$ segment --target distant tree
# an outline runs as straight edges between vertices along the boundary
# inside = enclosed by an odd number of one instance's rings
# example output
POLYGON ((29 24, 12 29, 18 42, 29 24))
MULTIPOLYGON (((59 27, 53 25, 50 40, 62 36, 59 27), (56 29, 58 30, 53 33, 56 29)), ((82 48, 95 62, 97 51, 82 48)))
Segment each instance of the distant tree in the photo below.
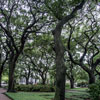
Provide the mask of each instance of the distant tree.
POLYGON ((11 0, 9 1, 5 0, 1 0, 0 3, 0 18, 1 16, 0 23, 0 29, 1 29, 3 34, 5 34, 6 38, 7 45, 10 51, 9 56, 9 79, 8 88, 8 92, 10 92, 14 91, 14 73, 16 66, 17 61, 19 57, 23 51, 25 44, 30 33, 36 33, 37 31, 39 32, 45 24, 45 20, 44 23, 40 20, 43 20, 44 16, 46 19, 45 11, 42 11, 40 7, 41 1, 37 1, 27 0, 26 1, 20 0, 11 0))
MULTIPOLYGON (((66 71, 67 78, 70 80, 70 88, 74 88, 75 78, 74 74, 75 76, 75 72, 73 71, 75 71, 75 67, 74 66, 71 62, 67 63, 69 64, 69 66, 66 71)), ((67 64, 67 66, 68 66, 68 65, 67 64)))
POLYGON ((46 84, 48 73, 49 75, 49 69, 52 68, 53 64, 54 66, 54 58, 52 58, 53 53, 52 52, 52 46, 51 46, 52 39, 51 35, 47 34, 44 34, 37 36, 34 41, 33 41, 29 44, 32 44, 34 48, 31 48, 27 46, 27 47, 24 51, 28 59, 30 59, 30 62, 28 63, 32 64, 33 68, 33 71, 38 73, 38 74, 41 78, 42 82, 40 83, 45 84, 46 84), (50 45, 48 45, 49 43, 50 45))
POLYGON ((82 21, 83 20, 78 21, 78 23, 77 24, 79 23, 82 27, 81 29, 79 25, 72 26, 75 24, 71 25, 70 23, 70 34, 68 42, 68 53, 71 60, 74 64, 81 66, 81 68, 87 72, 89 76, 89 84, 91 84, 95 82, 95 70, 97 66, 100 62, 100 58, 98 57, 100 53, 99 46, 99 39, 98 41, 99 34, 99 30, 98 26, 99 26, 97 22, 98 22, 98 17, 96 20, 96 15, 95 15, 92 13, 97 11, 91 10, 89 9, 91 8, 87 8, 88 14, 84 12, 84 17, 86 22, 82 21), (79 55, 78 57, 77 54, 78 51, 79 55), (74 58, 77 56, 77 58, 77 59, 74 58), (74 51, 73 53, 72 51, 73 49, 74 51), (71 45, 75 44, 74 45, 74 46, 71 45), (74 52, 74 56, 73 55, 74 52))
POLYGON ((1 36, 0 37, 0 88, 1 86, 2 76, 3 70, 4 72, 5 65, 8 59, 9 53, 7 46, 6 48, 6 44, 5 41, 1 38, 5 38, 1 36))

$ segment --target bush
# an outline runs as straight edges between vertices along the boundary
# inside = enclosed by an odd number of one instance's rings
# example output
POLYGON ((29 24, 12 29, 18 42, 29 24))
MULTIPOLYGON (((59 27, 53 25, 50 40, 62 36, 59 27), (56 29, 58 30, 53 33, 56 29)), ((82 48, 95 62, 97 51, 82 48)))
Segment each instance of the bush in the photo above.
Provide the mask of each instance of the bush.
POLYGON ((66 89, 70 89, 70 84, 68 83, 65 85, 66 89))
POLYGON ((33 86, 31 85, 16 85, 15 89, 18 91, 24 91, 28 92, 32 90, 33 86))
POLYGON ((77 87, 88 87, 88 83, 86 82, 79 82, 81 83, 77 83, 77 87))
POLYGON ((29 92, 54 92, 55 91, 54 86, 48 85, 18 85, 14 88, 18 91, 22 91, 29 92))
POLYGON ((97 82, 91 85, 89 85, 89 93, 92 99, 95 100, 100 100, 100 81, 97 82))

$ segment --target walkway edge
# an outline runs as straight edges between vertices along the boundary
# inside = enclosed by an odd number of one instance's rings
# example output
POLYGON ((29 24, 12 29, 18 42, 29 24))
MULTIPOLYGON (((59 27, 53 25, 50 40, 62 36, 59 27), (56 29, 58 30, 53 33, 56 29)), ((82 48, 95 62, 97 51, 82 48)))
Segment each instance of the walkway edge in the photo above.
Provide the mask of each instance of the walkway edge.
POLYGON ((8 92, 4 93, 3 94, 9 98, 9 99, 14 100, 13 98, 6 94, 8 92))

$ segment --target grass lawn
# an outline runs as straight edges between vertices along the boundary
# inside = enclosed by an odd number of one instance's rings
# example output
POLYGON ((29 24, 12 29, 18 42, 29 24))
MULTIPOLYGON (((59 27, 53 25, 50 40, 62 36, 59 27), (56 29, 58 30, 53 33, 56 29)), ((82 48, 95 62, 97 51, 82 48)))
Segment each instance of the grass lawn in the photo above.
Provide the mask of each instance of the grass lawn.
POLYGON ((87 100, 89 98, 89 94, 87 92, 87 88, 75 88, 77 89, 72 89, 67 91, 66 94, 66 98, 69 98, 71 100, 87 100))
POLYGON ((83 91, 87 91, 88 88, 73 88, 75 89, 70 89, 73 90, 83 91))
MULTIPOLYGON (((14 100, 50 100, 54 97, 54 93, 49 93, 51 92, 47 93, 41 92, 42 93, 38 92, 20 92, 16 93, 5 93, 14 100)), ((80 89, 76 88, 78 89, 73 89, 66 91, 66 98, 68 98, 70 100, 87 100, 88 97, 89 99, 89 95, 84 87, 83 90, 81 87, 80 89)))

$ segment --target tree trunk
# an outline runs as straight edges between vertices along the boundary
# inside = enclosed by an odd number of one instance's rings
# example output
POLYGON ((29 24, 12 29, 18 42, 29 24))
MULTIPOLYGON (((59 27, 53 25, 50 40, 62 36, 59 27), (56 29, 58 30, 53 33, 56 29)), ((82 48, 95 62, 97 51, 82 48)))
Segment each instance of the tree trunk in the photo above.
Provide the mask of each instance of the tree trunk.
POLYGON ((56 85, 55 98, 53 99, 58 100, 65 100, 65 79, 66 71, 64 63, 64 55, 65 49, 61 40, 61 32, 64 25, 65 24, 73 18, 74 18, 75 15, 78 10, 82 8, 85 2, 85 0, 82 0, 82 1, 79 5, 74 8, 70 15, 65 16, 62 20, 60 20, 58 24, 57 23, 56 27, 52 32, 54 36, 54 42, 55 46, 54 50, 56 54, 56 60, 55 58, 56 64, 56 85))
POLYGON ((54 100, 65 100, 65 75, 66 71, 64 63, 64 49, 61 39, 61 29, 56 29, 58 30, 55 30, 53 34, 54 36, 55 47, 54 50, 55 48, 56 58, 56 87, 55 96, 54 100))
POLYGON ((42 79, 42 85, 45 85, 45 79, 42 79))
POLYGON ((74 87, 74 80, 72 79, 70 79, 70 88, 73 89, 74 87))
POLYGON ((0 87, 3 87, 1 86, 2 78, 2 70, 0 70, 0 87))
POLYGON ((45 85, 46 83, 46 78, 45 80, 44 76, 41 76, 42 80, 42 85, 45 85))
POLYGON ((3 64, 0 64, 0 87, 1 87, 2 75, 3 71, 5 66, 4 66, 6 62, 8 55, 7 53, 5 60, 1 63, 3 64))
POLYGON ((29 83, 29 79, 27 77, 26 79, 26 85, 30 84, 29 83))
POLYGON ((37 84, 37 78, 35 78, 35 84, 37 84))
POLYGON ((15 83, 14 79, 14 75, 15 67, 15 62, 8 62, 10 63, 9 66, 9 77, 8 88, 8 92, 15 92, 14 87, 14 81, 15 83))
POLYGON ((94 73, 90 72, 92 73, 89 73, 89 84, 91 84, 95 83, 95 77, 94 73))
POLYGON ((2 76, 3 70, 4 68, 3 63, 0 69, 0 86, 1 88, 2 76))
POLYGON ((26 78, 26 85, 30 84, 29 83, 30 74, 31 68, 30 70, 30 65, 28 65, 28 74, 26 78))
POLYGON ((58 69, 56 75, 57 75, 56 78, 56 87, 55 96, 55 100, 65 100, 65 71, 64 73, 65 69, 63 71, 63 67, 62 69, 58 69), (59 71, 60 70, 62 71, 59 71))
MULTIPOLYGON (((1 48, 1 43, 0 46, 0 69, 1 67, 1 51, 2 53, 1 48)), ((1 86, 1 77, 2 77, 0 73, 0 88, 1 86)), ((1 36, 0 34, 0 38, 1 40, 1 36)))
POLYGON ((1 85, 2 75, 0 75, 0 87, 3 87, 1 85))
POLYGON ((16 66, 16 62, 21 52, 21 51, 18 53, 14 54, 14 52, 11 52, 9 60, 9 75, 8 88, 8 92, 15 92, 15 89, 14 89, 16 81, 14 77, 15 68, 16 66))

